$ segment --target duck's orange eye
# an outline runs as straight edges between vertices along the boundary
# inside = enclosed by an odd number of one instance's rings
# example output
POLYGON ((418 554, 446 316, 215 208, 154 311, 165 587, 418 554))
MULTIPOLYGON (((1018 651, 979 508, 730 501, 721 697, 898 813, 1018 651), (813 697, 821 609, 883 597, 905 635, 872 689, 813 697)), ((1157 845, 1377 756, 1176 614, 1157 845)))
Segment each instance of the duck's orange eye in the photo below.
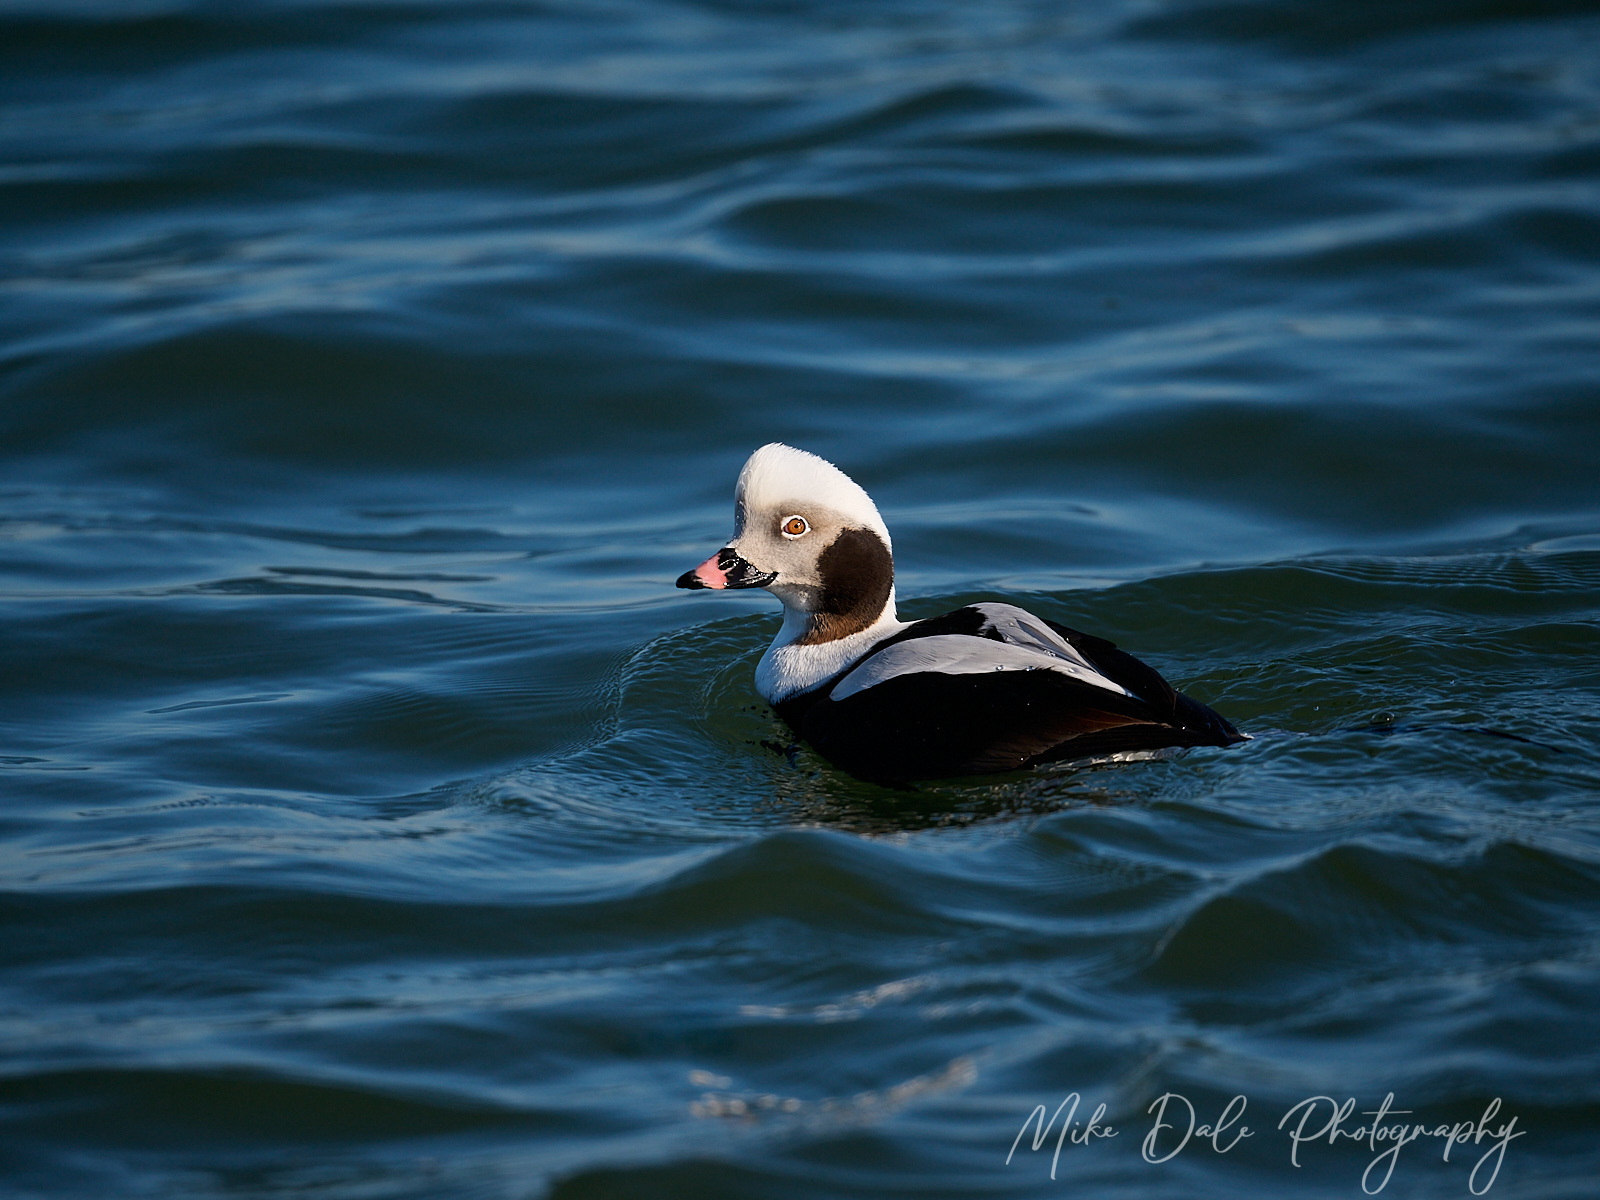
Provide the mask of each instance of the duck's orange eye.
POLYGON ((805 519, 797 514, 788 518, 781 527, 781 531, 788 537, 798 537, 808 532, 809 526, 805 519))

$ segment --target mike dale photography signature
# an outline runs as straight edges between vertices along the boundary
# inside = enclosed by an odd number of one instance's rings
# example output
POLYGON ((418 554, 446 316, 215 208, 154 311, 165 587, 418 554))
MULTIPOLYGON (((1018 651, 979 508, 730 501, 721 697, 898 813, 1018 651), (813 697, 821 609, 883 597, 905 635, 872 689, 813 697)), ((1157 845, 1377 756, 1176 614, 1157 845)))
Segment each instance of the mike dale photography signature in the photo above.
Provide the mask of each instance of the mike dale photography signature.
MULTIPOLYGON (((1451 1122, 1411 1121, 1411 1110, 1394 1108, 1395 1096, 1390 1092, 1376 1108, 1357 1111, 1354 1097, 1339 1101, 1325 1095, 1311 1096, 1291 1106, 1266 1134, 1285 1143, 1290 1163, 1299 1169, 1326 1147, 1359 1146, 1370 1156, 1359 1181, 1366 1194, 1378 1194, 1389 1184, 1404 1147, 1429 1138, 1446 1163, 1452 1162, 1452 1151, 1460 1149, 1455 1162, 1473 1161, 1466 1185, 1473 1196, 1487 1193, 1497 1177, 1509 1143, 1527 1132, 1516 1129, 1517 1117, 1500 1117, 1501 1099, 1495 1097, 1476 1120, 1451 1122)), ((1214 1120, 1202 1119, 1189 1099, 1170 1091, 1151 1103, 1145 1113, 1151 1119, 1140 1144, 1140 1155, 1146 1163, 1163 1164, 1186 1152, 1227 1154, 1261 1131, 1245 1122, 1249 1101, 1237 1094, 1214 1120)), ((1107 1106, 1101 1102, 1087 1119, 1079 1117, 1080 1095, 1072 1091, 1047 1118, 1047 1106, 1037 1105, 1017 1133, 1006 1159, 1007 1166, 1018 1153, 1052 1148, 1049 1176, 1054 1180, 1062 1149, 1119 1137, 1122 1131, 1104 1122, 1107 1106)))

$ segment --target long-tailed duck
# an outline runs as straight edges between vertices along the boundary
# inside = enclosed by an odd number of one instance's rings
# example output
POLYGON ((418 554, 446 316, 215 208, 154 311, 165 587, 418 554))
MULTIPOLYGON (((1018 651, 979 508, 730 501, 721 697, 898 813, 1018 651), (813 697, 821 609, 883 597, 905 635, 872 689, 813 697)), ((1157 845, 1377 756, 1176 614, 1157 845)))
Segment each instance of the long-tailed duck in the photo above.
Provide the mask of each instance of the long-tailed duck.
POLYGON ((1012 770, 1058 760, 1164 747, 1227 746, 1247 739, 1208 707, 1173 689, 1155 670, 1106 641, 1056 624, 1010 604, 985 602, 910 624, 897 619, 890 533, 866 492, 829 461, 776 442, 758 449, 745 464, 735 488, 735 536, 713 556, 677 580, 677 588, 698 589, 766 588, 784 603, 784 623, 756 669, 757 688, 795 731, 833 763, 865 779, 893 782, 1012 770))

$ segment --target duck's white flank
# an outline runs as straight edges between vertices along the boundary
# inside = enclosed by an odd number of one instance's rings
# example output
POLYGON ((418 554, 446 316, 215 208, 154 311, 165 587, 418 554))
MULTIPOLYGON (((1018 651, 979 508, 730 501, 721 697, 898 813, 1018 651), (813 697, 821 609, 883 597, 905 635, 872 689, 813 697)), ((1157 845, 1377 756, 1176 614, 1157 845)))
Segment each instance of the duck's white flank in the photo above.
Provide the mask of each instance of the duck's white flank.
POLYGON ((1031 640, 1019 645, 961 634, 927 636, 896 644, 878 653, 845 676, 830 693, 833 700, 842 701, 859 692, 899 676, 926 673, 945 675, 982 674, 1009 671, 1049 670, 1126 697, 1133 694, 1103 675, 1073 651, 1070 658, 1031 640))

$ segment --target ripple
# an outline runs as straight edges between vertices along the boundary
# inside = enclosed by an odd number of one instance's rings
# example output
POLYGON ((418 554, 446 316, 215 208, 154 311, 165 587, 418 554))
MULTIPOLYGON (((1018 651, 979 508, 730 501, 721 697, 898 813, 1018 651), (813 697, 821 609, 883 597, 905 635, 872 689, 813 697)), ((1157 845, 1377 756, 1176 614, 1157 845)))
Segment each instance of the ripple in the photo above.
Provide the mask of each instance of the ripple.
POLYGON ((1402 963, 1428 962, 1458 970, 1464 957, 1481 969, 1496 960, 1518 960, 1532 939, 1557 956, 1576 939, 1584 940, 1583 919, 1569 907, 1593 895, 1595 864, 1582 859, 1515 844, 1496 844, 1460 864, 1425 861, 1360 845, 1339 846, 1288 869, 1257 878, 1205 901, 1164 938, 1148 975, 1154 982, 1229 996, 1227 1003, 1242 1006, 1242 996, 1271 992, 1274 1009, 1311 999, 1328 973, 1389 972, 1402 963))
MULTIPOLYGON (((1333 1153, 1291 1169, 1268 1116, 1309 1095, 1385 1096, 1431 1119, 1475 1120, 1496 1096, 1526 1124, 1499 1186, 1587 1196, 1597 1172, 1594 1019, 1600 630, 1596 426, 1595 22, 1582 5, 1109 4, 538 3, 29 4, 0 15, 0 629, 0 926, 0 1191, 29 1196, 965 1195, 1040 1191, 1050 1167, 1002 1159, 1026 1114, 1075 1090, 1135 1137, 1062 1152, 1055 1184, 1098 1196, 1340 1193, 1360 1181, 1333 1153), (727 534, 731 481, 752 447, 778 437, 827 454, 868 486, 895 532, 902 611, 914 617, 999 599, 1114 639, 1253 733, 1245 746, 885 790, 842 775, 795 741, 751 683, 778 616, 768 597, 675 593, 670 582, 727 534), (1242 1093, 1263 1133, 1225 1159, 1194 1149, 1160 1169, 1136 1154, 1151 1099, 1175 1089, 1212 1111, 1242 1093)), ((1458 1188, 1467 1168, 1416 1154, 1395 1186, 1422 1193, 1458 1188)))

